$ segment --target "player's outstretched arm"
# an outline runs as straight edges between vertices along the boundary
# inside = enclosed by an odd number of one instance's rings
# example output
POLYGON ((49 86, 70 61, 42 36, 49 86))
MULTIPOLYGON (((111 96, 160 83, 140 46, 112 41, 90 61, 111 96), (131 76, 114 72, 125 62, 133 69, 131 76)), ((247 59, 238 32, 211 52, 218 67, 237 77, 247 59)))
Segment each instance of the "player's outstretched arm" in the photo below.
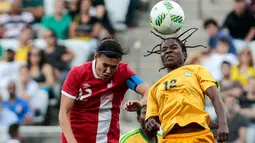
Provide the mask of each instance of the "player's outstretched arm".
POLYGON ((141 98, 140 102, 142 106, 147 104, 147 100, 149 89, 150 89, 148 84, 144 83, 141 84, 136 87, 137 94, 138 92, 141 96, 142 94, 142 100, 141 98))
POLYGON ((219 128, 217 134, 217 139, 219 143, 227 141, 228 137, 229 131, 227 124, 226 110, 225 110, 223 101, 221 96, 216 86, 211 86, 213 87, 209 87, 206 91, 206 94, 211 100, 218 118, 218 122, 219 128))
POLYGON ((128 87, 133 90, 135 91, 142 96, 141 100, 137 101, 139 100, 131 100, 127 101, 124 105, 124 109, 127 111, 133 112, 136 111, 142 107, 142 106, 147 104, 147 97, 149 89, 149 86, 145 83, 137 76, 130 77, 133 78, 127 81, 127 83, 128 87))
POLYGON ((70 122, 69 118, 69 114, 73 105, 75 100, 72 99, 64 95, 62 95, 61 98, 60 110, 59 115, 59 122, 63 132, 66 138, 68 143, 79 143, 76 140, 72 131, 70 122))

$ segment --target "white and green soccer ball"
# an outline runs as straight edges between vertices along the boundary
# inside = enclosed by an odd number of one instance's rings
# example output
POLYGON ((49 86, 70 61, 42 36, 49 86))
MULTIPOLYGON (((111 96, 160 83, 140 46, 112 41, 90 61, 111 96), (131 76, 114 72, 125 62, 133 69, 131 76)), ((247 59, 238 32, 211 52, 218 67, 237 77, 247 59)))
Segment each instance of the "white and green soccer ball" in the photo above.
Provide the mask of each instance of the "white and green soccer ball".
POLYGON ((173 1, 169 0, 165 0, 158 2, 152 9, 150 13, 150 23, 153 29, 159 33, 164 35, 168 35, 176 33, 179 29, 180 30, 184 23, 184 19, 185 17, 184 12, 181 6, 177 3, 173 1))

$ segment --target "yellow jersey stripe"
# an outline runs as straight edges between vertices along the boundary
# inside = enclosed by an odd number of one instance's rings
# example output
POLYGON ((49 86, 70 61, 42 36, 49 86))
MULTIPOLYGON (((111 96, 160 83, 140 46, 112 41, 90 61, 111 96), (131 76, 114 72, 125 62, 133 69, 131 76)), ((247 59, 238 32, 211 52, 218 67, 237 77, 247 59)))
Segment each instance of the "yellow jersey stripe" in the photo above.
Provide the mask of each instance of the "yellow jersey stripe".
POLYGON ((125 143, 126 140, 131 137, 135 135, 141 133, 137 130, 134 130, 134 132, 131 132, 127 134, 122 137, 121 136, 120 143, 125 143))

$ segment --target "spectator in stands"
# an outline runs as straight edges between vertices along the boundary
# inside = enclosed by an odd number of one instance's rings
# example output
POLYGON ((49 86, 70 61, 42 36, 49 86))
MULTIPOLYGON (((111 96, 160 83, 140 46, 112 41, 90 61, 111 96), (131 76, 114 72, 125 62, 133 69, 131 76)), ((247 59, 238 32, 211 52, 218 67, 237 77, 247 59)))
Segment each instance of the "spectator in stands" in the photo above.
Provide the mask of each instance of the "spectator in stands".
POLYGON ((255 78, 250 78, 248 84, 247 92, 242 96, 239 99, 241 107, 241 112, 245 115, 255 123, 255 105, 254 107, 255 103, 255 78))
POLYGON ((221 40, 220 38, 217 44, 217 47, 213 53, 206 59, 203 60, 201 64, 208 70, 217 81, 220 81, 222 79, 221 66, 223 61, 227 61, 231 63, 232 65, 236 65, 238 64, 238 60, 237 60, 236 56, 231 53, 228 53, 229 49, 229 43, 228 39, 222 38, 221 40))
POLYGON ((38 23, 39 23, 44 15, 44 0, 22 0, 23 11, 26 11, 32 13, 33 17, 35 18, 35 22, 38 23))
POLYGON ((15 52, 10 48, 6 50, 6 60, 1 62, 0 63, 0 87, 5 88, 7 87, 9 81, 11 80, 15 80, 17 78, 19 69, 22 64, 23 63, 18 62, 14 60, 15 52))
POLYGON ((237 66, 233 66, 232 71, 231 78, 236 81, 239 81, 245 89, 248 83, 248 79, 252 77, 255 77, 255 72, 253 59, 252 54, 250 48, 245 48, 241 50, 238 57, 239 61, 239 64, 237 66))
POLYGON ((92 4, 89 13, 90 11, 90 15, 93 17, 95 17, 99 19, 103 19, 106 13, 104 5, 104 0, 92 0, 92 4))
POLYGON ((230 53, 231 53, 235 55, 237 55, 237 52, 232 41, 232 37, 228 34, 225 32, 221 30, 219 30, 218 23, 217 24, 216 20, 212 19, 208 19, 206 20, 205 20, 204 24, 204 28, 207 32, 209 36, 208 42, 208 46, 209 50, 214 49, 216 49, 217 44, 218 40, 223 38, 228 39, 228 40, 230 44, 229 54, 230 53))
POLYGON ((52 66, 46 63, 46 58, 43 50, 41 50, 37 48, 32 48, 29 53, 28 55, 28 59, 27 64, 30 75, 32 79, 38 83, 41 88, 47 91, 50 97, 53 97, 53 91, 54 81, 53 70, 52 66))
POLYGON ((34 20, 34 18, 32 14, 28 12, 22 12, 21 1, 22 0, 11 0, 11 10, 9 14, 5 14, 1 16, 0 21, 0 25, 4 26, 3 27, 3 38, 18 38, 22 30, 27 24, 31 24, 34 20))
POLYGON ((10 12, 11 6, 8 0, 0 0, 0 15, 3 14, 10 12))
POLYGON ((234 38, 234 44, 238 51, 246 46, 247 46, 248 42, 250 42, 254 40, 255 36, 255 19, 251 12, 250 12, 246 6, 246 4, 245 0, 235 0, 233 5, 234 9, 234 10, 229 13, 226 18, 224 22, 223 27, 226 30, 224 31, 228 31, 230 35, 234 38))
POLYGON ((248 4, 249 9, 254 15, 255 11, 255 0, 247 0, 249 1, 248 4))
POLYGON ((90 0, 82 0, 80 10, 81 8, 80 14, 76 15, 70 27, 69 33, 70 35, 69 37, 88 41, 94 38, 98 38, 101 28, 101 21, 95 17, 90 16, 90 9, 92 5, 92 1, 90 0))
POLYGON ((39 89, 39 85, 31 78, 30 73, 27 66, 25 65, 24 65, 20 67, 19 72, 19 77, 17 83, 18 96, 23 99, 28 101, 28 102, 32 103, 30 102, 31 98, 35 98, 33 97, 37 95, 36 94, 39 89))
POLYGON ((221 95, 224 96, 233 96, 237 98, 239 98, 243 93, 243 91, 241 83, 238 81, 233 81, 231 78, 231 70, 232 66, 230 62, 226 61, 223 61, 222 65, 221 66, 221 70, 223 77, 220 81, 219 84, 220 82, 220 87, 221 95))
POLYGON ((3 102, 3 106, 14 112, 18 117, 18 123, 21 124, 31 124, 32 122, 32 116, 31 109, 28 102, 27 101, 22 99, 18 97, 16 91, 16 87, 15 82, 11 81, 10 81, 8 85, 8 90, 10 97, 8 101, 5 101, 3 102))
POLYGON ((247 135, 248 139, 246 140, 250 142, 248 143, 254 143, 255 141, 255 108, 255 78, 250 78, 248 84, 247 92, 242 96, 239 99, 240 104, 241 108, 240 113, 241 113, 247 117, 250 121, 250 123, 247 135))
POLYGON ((130 0, 130 1, 127 14, 126 17, 126 25, 129 27, 137 27, 137 24, 135 22, 137 21, 134 21, 135 12, 139 5, 139 0, 130 0))
POLYGON ((93 18, 93 16, 100 20, 101 20, 103 26, 107 31, 109 34, 114 35, 115 32, 111 23, 110 22, 109 18, 108 17, 107 10, 105 8, 105 4, 104 0, 92 0, 92 6, 93 6, 90 10, 90 14, 93 18))
POLYGON ((224 96, 223 100, 224 100, 225 105, 228 112, 227 113, 227 121, 229 129, 229 131, 228 142, 239 143, 244 143, 246 142, 246 138, 247 130, 249 124, 249 120, 243 115, 239 113, 240 109, 240 105, 237 104, 237 101, 235 97, 231 96, 224 96))
POLYGON ((18 118, 16 114, 8 109, 9 108, 3 108, 3 104, 2 97, 0 94, 0 126, 9 126, 14 123, 17 123, 18 122, 18 118))
POLYGON ((10 140, 7 141, 7 143, 20 143, 20 139, 19 126, 20 128, 19 124, 14 124, 10 125, 8 132, 10 137, 10 140))
POLYGON ((20 34, 19 42, 19 46, 16 52, 15 57, 15 61, 24 62, 26 62, 28 57, 28 53, 31 48, 31 42, 33 33, 32 28, 30 25, 28 25, 24 27, 20 34))
POLYGON ((61 82, 64 81, 65 77, 66 77, 69 70, 69 66, 68 65, 74 57, 74 54, 70 49, 58 44, 57 41, 56 35, 55 35, 54 31, 50 30, 45 30, 44 33, 44 39, 46 42, 47 46, 45 50, 46 59, 47 61, 53 68, 54 75, 55 79, 56 79, 61 82))
POLYGON ((55 2, 55 11, 54 15, 48 16, 44 16, 42 21, 42 25, 47 28, 53 30, 55 32, 58 39, 66 39, 68 38, 68 34, 69 26, 72 21, 71 17, 67 14, 64 13, 65 4, 63 0, 59 0, 55 2))
POLYGON ((68 13, 71 17, 73 21, 74 19, 74 18, 78 13, 79 15, 80 9, 80 0, 71 0, 67 2, 69 3, 67 5, 68 11, 68 13))
MULTIPOLYGON (((30 75, 29 69, 28 69, 27 65, 24 65, 23 67, 22 65, 19 71, 19 77, 17 83, 17 90, 19 94, 17 95, 21 98, 29 102, 31 108, 33 113, 34 113, 34 116, 40 116, 41 114, 41 110, 44 110, 42 109, 41 108, 41 104, 48 104, 48 102, 42 101, 39 100, 41 99, 41 95, 39 93, 40 90, 39 85, 36 81, 34 81, 30 75), (41 102, 39 104, 38 101, 39 101, 41 102)), ((49 96, 47 95, 46 95, 47 97, 49 96)))

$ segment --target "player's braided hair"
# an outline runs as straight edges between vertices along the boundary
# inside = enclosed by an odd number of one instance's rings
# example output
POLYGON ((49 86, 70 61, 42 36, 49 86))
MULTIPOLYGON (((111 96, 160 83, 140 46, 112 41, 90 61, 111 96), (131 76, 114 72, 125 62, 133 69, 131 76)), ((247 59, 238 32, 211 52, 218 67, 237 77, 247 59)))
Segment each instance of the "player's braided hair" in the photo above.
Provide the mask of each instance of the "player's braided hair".
MULTIPOLYGON (((187 39, 191 37, 198 29, 196 28, 191 28, 187 30, 183 32, 183 33, 176 37, 170 37, 164 38, 161 36, 157 34, 152 31, 150 32, 153 34, 157 37, 158 37, 163 40, 160 44, 158 44, 151 49, 153 50, 148 50, 146 55, 143 55, 146 57, 151 55, 152 54, 161 54, 161 47, 163 43, 167 40, 172 39, 177 41, 180 45, 182 49, 182 52, 187 53, 187 48, 193 48, 202 47, 206 48, 205 46, 201 45, 190 46, 186 46, 187 39), (185 34, 190 31, 193 30, 195 30, 188 35, 188 36, 181 40, 180 38, 185 34), (157 47, 160 47, 160 49, 156 50, 157 47)), ((166 68, 165 64, 164 67, 160 68, 159 71, 160 71, 166 68)))

